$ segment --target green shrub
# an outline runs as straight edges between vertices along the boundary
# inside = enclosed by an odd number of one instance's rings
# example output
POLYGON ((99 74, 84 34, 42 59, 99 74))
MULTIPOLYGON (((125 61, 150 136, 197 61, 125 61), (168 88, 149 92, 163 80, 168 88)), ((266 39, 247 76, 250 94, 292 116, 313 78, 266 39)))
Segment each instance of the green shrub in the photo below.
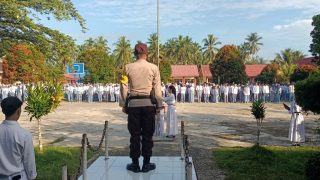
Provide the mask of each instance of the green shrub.
POLYGON ((319 180, 320 178, 320 153, 316 153, 310 157, 306 163, 305 167, 305 171, 306 179, 309 180, 319 180))

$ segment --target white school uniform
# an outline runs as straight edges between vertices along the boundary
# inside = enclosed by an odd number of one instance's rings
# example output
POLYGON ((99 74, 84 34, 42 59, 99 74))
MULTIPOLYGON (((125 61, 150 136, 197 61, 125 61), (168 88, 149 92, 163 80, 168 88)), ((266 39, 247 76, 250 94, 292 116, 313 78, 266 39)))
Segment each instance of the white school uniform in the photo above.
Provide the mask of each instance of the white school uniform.
POLYGON ((178 134, 178 129, 176 113, 176 107, 175 105, 176 103, 174 94, 170 93, 169 94, 168 96, 163 98, 163 101, 168 105, 167 112, 167 120, 166 127, 167 135, 171 135, 176 136, 174 135, 178 134))

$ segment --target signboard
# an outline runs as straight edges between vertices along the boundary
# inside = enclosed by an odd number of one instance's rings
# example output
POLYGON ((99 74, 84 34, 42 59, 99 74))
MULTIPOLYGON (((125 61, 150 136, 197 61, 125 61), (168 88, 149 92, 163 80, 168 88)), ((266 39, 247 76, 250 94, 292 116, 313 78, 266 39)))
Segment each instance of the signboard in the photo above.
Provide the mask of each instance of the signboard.
POLYGON ((84 67, 84 63, 75 63, 71 65, 71 67, 68 66, 66 71, 70 74, 77 74, 81 75, 85 74, 84 67))

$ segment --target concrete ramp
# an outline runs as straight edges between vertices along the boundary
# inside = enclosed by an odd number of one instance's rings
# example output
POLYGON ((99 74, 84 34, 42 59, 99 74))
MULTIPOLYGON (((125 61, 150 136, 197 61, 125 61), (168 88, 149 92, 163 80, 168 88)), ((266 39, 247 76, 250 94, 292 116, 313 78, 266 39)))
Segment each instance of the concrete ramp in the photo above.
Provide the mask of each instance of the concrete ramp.
MULTIPOLYGON (((88 180, 185 180, 185 161, 180 159, 180 157, 170 156, 156 156, 151 158, 151 162, 156 163, 156 169, 147 173, 134 173, 130 171, 126 170, 126 165, 131 162, 131 158, 124 156, 111 156, 106 161, 104 156, 100 156, 98 159, 91 164, 87 171, 88 180)), ((193 165, 192 170, 192 180, 197 180, 194 167, 193 165)), ((142 166, 142 156, 140 159, 140 166, 142 166)), ((82 180, 82 175, 77 179, 82 180)), ((191 163, 193 158, 190 158, 191 163)))

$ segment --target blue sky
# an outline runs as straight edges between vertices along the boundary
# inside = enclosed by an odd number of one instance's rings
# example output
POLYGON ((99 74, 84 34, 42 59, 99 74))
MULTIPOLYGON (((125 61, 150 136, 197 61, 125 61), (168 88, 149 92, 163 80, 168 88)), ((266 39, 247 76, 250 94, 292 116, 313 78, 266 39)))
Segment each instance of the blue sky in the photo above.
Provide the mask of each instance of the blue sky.
MULTIPOLYGON (((162 44, 169 39, 181 35, 188 35, 195 41, 202 45, 202 40, 209 34, 214 34, 223 44, 234 44, 238 45, 245 41, 246 36, 252 32, 256 32, 264 38, 260 41, 264 44, 259 51, 258 55, 266 59, 273 59, 276 53, 286 48, 290 48, 303 51, 307 56, 311 40, 310 33, 313 28, 311 24, 313 16, 320 13, 320 0, 160 0, 160 40, 162 44)), ((73 37, 79 45, 86 39, 90 37, 104 36, 108 41, 109 46, 113 49, 115 43, 120 36, 126 36, 131 42, 132 47, 139 40, 146 42, 150 34, 156 32, 156 0, 73 0, 74 5, 78 9, 80 14, 85 18, 88 29, 86 33, 82 33, 79 25, 73 21, 61 22, 51 21, 41 21, 46 25, 59 30, 73 37)))

